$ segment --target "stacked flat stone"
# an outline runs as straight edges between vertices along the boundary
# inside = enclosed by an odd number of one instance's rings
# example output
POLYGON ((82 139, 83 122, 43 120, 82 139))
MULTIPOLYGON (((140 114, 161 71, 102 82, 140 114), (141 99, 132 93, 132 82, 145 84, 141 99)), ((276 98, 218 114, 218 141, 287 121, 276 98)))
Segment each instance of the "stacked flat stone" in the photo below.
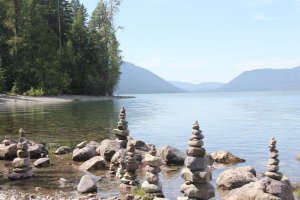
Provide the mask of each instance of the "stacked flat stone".
POLYGON ((126 166, 125 173, 121 179, 120 190, 124 193, 128 193, 133 191, 138 182, 136 179, 137 178, 136 171, 138 167, 138 165, 135 156, 135 151, 134 146, 132 142, 128 142, 126 150, 127 150, 126 154, 125 159, 126 166))
POLYGON ((204 144, 202 140, 204 137, 197 121, 193 125, 192 134, 189 140, 188 145, 189 146, 186 152, 187 156, 185 160, 185 164, 186 168, 183 169, 181 173, 182 179, 184 177, 185 183, 181 185, 181 191, 187 199, 202 200, 206 200, 215 197, 215 190, 213 186, 209 183, 212 178, 211 174, 211 170, 208 166, 208 158, 204 155, 206 155, 206 151, 203 147, 204 144))
POLYGON ((25 179, 30 178, 35 175, 32 174, 34 173, 31 173, 32 168, 31 165, 31 161, 29 157, 28 146, 27 141, 25 138, 21 137, 18 144, 17 145, 17 155, 18 157, 14 159, 12 163, 13 167, 13 172, 7 177, 10 179, 16 180, 21 179, 25 179))
POLYGON ((119 121, 116 129, 113 129, 113 131, 117 138, 116 137, 116 141, 120 143, 120 147, 122 148, 126 148, 128 140, 127 139, 128 135, 129 137, 128 122, 126 120, 126 111, 123 105, 122 108, 120 110, 119 117, 119 121))
POLYGON ((281 180, 283 176, 283 174, 279 172, 279 162, 280 162, 278 158, 279 154, 278 155, 278 150, 276 148, 276 141, 274 137, 272 137, 269 142, 269 149, 270 151, 268 164, 267 171, 265 174, 267 177, 277 180, 281 180))
POLYGON ((156 156, 157 152, 155 146, 153 145, 150 150, 148 154, 145 155, 145 157, 144 161, 146 165, 146 181, 144 182, 143 183, 141 187, 150 197, 159 197, 163 198, 164 196, 162 190, 162 184, 159 180, 159 177, 160 167, 162 163, 162 161, 160 157, 156 156))
POLYGON ((116 173, 115 166, 112 162, 109 167, 109 172, 108 172, 111 177, 115 177, 116 173))
POLYGON ((119 179, 123 178, 124 175, 126 170, 126 163, 124 158, 120 158, 119 161, 119 166, 117 170, 116 175, 119 179))

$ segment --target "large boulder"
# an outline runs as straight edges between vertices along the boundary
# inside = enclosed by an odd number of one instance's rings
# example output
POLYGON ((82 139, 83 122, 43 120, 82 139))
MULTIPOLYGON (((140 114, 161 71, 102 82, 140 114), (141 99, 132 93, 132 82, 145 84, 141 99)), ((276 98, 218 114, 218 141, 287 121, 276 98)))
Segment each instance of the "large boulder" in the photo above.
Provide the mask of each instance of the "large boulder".
POLYGON ((149 151, 149 149, 146 143, 140 140, 131 140, 133 143, 135 149, 143 151, 149 151))
POLYGON ((242 200, 246 199, 253 200, 294 200, 293 192, 291 183, 290 182, 286 177, 284 177, 279 181, 266 177, 258 181, 247 184, 241 187, 230 191, 228 194, 225 198, 225 200, 242 200))
POLYGON ((85 145, 88 146, 89 146, 95 149, 96 150, 100 145, 101 144, 95 141, 90 141, 90 142, 85 145))
POLYGON ((96 156, 97 156, 97 152, 92 148, 88 146, 82 148, 81 149, 77 148, 74 149, 72 159, 75 161, 84 161, 88 160, 93 157, 96 156))
POLYGON ((233 164, 238 163, 245 162, 245 159, 240 158, 227 151, 217 151, 210 154, 214 161, 218 163, 229 164, 233 164))
POLYGON ((45 150, 43 145, 41 144, 34 144, 30 145, 28 150, 30 155, 30 158, 35 159, 37 159, 43 157, 42 154, 45 150))
POLYGON ((86 175, 82 177, 77 187, 77 191, 81 193, 86 193, 95 192, 97 191, 97 187, 93 180, 92 179, 89 175, 86 175))
POLYGON ((12 143, 6 146, 4 144, 0 144, 0 159, 7 160, 12 160, 17 157, 17 145, 16 143, 12 143))
POLYGON ((102 141, 100 145, 97 149, 97 153, 103 157, 106 161, 111 161, 112 156, 120 149, 120 145, 117 141, 108 139, 106 139, 102 141))
POLYGON ((71 149, 67 146, 62 146, 58 148, 54 153, 60 155, 66 154, 71 152, 71 149))
POLYGON ((165 146, 160 148, 159 147, 157 155, 162 158, 163 162, 168 165, 183 165, 186 157, 185 153, 176 148, 169 146, 165 146))
POLYGON ((257 181, 256 174, 256 172, 254 168, 249 166, 246 166, 242 167, 237 167, 228 169, 221 173, 217 179, 217 185, 218 187, 226 190, 230 190, 241 187, 246 184, 257 181))
POLYGON ((107 163, 103 157, 101 156, 96 156, 86 161, 81 165, 80 164, 79 169, 83 170, 84 171, 91 171, 102 170, 107 169, 107 163))

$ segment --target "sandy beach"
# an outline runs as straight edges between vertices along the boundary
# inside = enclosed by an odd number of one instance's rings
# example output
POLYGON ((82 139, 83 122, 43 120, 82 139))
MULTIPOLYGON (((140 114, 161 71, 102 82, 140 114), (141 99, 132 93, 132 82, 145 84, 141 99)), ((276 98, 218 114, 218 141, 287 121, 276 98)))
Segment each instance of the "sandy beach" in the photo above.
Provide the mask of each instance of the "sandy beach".
POLYGON ((0 94, 0 105, 3 104, 48 104, 65 103, 79 101, 99 101, 116 99, 133 98, 135 98, 132 96, 98 96, 78 95, 68 95, 48 96, 34 97, 19 95, 12 96, 4 94, 0 94))

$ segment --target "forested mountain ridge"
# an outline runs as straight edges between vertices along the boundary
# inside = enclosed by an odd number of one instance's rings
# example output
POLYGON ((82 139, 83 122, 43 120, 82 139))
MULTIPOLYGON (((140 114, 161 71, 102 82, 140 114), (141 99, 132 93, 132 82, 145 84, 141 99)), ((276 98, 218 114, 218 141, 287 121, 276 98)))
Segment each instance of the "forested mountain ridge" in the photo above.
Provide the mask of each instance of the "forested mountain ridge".
POLYGON ((91 17, 88 22, 86 8, 77 0, 46 0, 22 0, 14 1, 0 0, 0 91, 10 91, 22 94, 29 91, 38 89, 44 93, 49 94, 76 94, 111 95, 117 84, 119 79, 119 68, 122 62, 119 47, 119 43, 116 37, 116 33, 117 29, 114 25, 113 20, 116 13, 118 12, 119 0, 110 0, 108 1, 100 0, 91 17))

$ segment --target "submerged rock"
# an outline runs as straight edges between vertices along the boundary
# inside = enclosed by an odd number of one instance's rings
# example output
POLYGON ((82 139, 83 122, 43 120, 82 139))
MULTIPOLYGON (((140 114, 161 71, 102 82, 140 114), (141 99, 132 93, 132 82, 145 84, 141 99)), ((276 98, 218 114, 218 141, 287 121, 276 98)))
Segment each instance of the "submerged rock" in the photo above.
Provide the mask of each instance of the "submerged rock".
POLYGON ((101 156, 96 156, 86 161, 81 165, 80 164, 79 169, 86 171, 90 171, 101 170, 107 169, 107 163, 103 157, 101 156))
POLYGON ((86 175, 82 177, 77 187, 77 191, 81 193, 86 193, 95 192, 97 191, 97 187, 93 180, 92 179, 89 175, 86 175))
POLYGON ((34 166, 38 168, 45 167, 49 167, 50 165, 50 159, 48 158, 40 158, 34 162, 34 166))
POLYGON ((249 166, 244 166, 246 167, 237 167, 225 170, 225 171, 221 173, 217 179, 217 185, 218 187, 226 190, 230 190, 241 187, 246 184, 257 181, 256 174, 256 172, 254 168, 249 166))
POLYGON ((218 163, 229 164, 233 164, 245 162, 247 160, 238 157, 227 151, 217 151, 215 152, 211 154, 210 154, 214 161, 218 163))
POLYGON ((176 148, 169 146, 165 146, 158 149, 158 156, 162 158, 163 162, 168 165, 183 165, 185 160, 186 156, 183 152, 176 148))
POLYGON ((71 149, 67 146, 62 146, 58 148, 54 153, 60 155, 66 154, 71 152, 71 149))
POLYGON ((97 156, 97 152, 92 148, 88 146, 85 147, 80 149, 78 148, 74 149, 73 154, 72 160, 73 159, 75 161, 84 161, 88 160, 93 157, 96 156, 97 156))

